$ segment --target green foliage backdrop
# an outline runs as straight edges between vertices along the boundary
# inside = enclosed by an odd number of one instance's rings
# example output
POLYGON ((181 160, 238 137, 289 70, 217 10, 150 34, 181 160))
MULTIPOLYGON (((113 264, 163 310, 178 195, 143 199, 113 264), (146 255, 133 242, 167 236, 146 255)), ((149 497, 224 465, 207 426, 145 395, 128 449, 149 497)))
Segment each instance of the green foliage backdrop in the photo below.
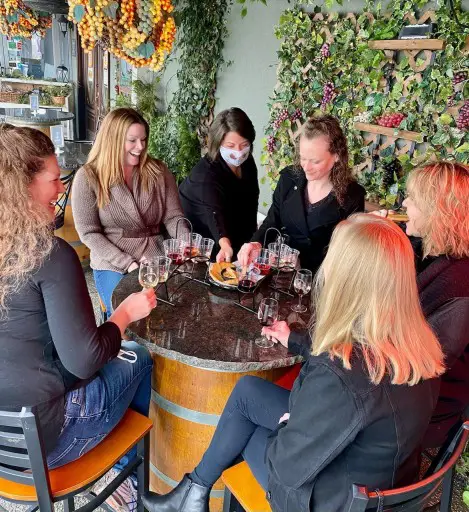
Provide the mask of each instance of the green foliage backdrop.
MULTIPOLYGON (((362 13, 355 14, 355 18, 335 13, 321 20, 296 8, 284 12, 274 33, 282 42, 279 52, 278 81, 269 104, 271 115, 262 161, 267 167, 267 175, 274 187, 280 170, 292 162, 294 151, 294 134, 307 117, 323 112, 330 113, 339 119, 347 135, 352 164, 357 170, 370 155, 362 133, 353 128, 356 121, 376 122, 375 118, 386 112, 402 112, 408 115, 399 128, 421 133, 423 144, 419 144, 411 156, 406 152, 398 157, 403 167, 403 177, 394 176, 394 184, 384 187, 382 181, 382 166, 378 166, 374 172, 364 171, 358 176, 372 198, 384 204, 393 205, 398 191, 404 187, 407 171, 434 157, 455 159, 466 163, 469 159, 469 132, 456 128, 457 112, 449 108, 453 102, 461 106, 469 91, 465 81, 455 89, 452 80, 456 72, 467 71, 469 64, 468 54, 463 51, 466 37, 444 2, 439 0, 436 9, 437 31, 432 37, 446 40, 446 50, 435 52, 435 62, 422 73, 422 82, 407 80, 415 73, 406 57, 395 60, 393 72, 395 79, 389 92, 384 94, 382 84, 388 70, 382 63, 387 59, 383 51, 370 49, 367 43, 371 40, 396 39, 402 27, 408 23, 406 15, 413 13, 417 19, 425 1, 412 1, 392 0, 384 12, 372 2, 367 2, 362 13), (333 100, 321 106, 326 83, 333 85, 333 100), (324 45, 330 33, 331 44, 324 52, 324 45)), ((394 146, 390 146, 379 154, 381 165, 393 160, 394 146)), ((460 4, 455 4, 461 23, 469 24, 469 14, 460 10, 460 4)))

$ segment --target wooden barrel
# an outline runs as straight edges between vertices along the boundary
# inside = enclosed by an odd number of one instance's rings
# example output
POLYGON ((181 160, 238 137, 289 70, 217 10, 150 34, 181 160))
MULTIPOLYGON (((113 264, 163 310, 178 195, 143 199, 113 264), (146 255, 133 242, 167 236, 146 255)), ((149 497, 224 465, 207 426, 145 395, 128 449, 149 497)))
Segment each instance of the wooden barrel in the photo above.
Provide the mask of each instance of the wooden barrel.
MULTIPOLYGON (((154 425, 151 435, 150 464, 150 481, 152 490, 165 494, 175 487, 185 474, 191 472, 201 459, 211 440, 220 416, 230 394, 236 383, 242 376, 253 375, 272 381, 279 379, 288 372, 288 368, 239 373, 227 371, 208 370, 185 364, 153 353, 154 364, 150 416, 154 425)), ((218 480, 211 491, 210 508, 211 512, 221 512, 223 508, 224 485, 218 480)))
MULTIPOLYGON (((90 250, 82 243, 76 230, 73 218, 72 210, 70 202, 71 198, 71 192, 70 194, 65 209, 64 223, 62 227, 55 230, 55 235, 67 241, 75 250, 83 266, 89 266, 90 250)), ((70 171, 63 171, 62 175, 67 173, 70 171)))

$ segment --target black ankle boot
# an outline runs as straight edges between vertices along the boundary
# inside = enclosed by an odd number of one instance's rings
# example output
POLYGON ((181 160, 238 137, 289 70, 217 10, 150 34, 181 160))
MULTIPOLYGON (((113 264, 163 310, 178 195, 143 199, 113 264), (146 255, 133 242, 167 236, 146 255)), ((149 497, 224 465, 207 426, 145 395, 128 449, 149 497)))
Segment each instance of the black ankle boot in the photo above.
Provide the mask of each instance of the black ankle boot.
POLYGON ((188 475, 185 475, 182 481, 171 491, 165 495, 159 495, 155 493, 147 493, 142 499, 145 508, 150 512, 209 512, 209 504, 210 489, 192 482, 188 475))

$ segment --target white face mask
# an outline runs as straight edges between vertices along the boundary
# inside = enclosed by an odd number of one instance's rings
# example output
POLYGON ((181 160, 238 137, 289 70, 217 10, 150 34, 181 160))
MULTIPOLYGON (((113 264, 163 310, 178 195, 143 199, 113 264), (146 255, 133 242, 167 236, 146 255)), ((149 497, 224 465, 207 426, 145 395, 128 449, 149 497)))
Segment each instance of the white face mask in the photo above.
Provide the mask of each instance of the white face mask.
POLYGON ((250 145, 240 151, 230 148, 226 148, 220 145, 220 153, 222 157, 226 163, 231 165, 238 166, 242 165, 247 159, 249 156, 251 147, 250 145))

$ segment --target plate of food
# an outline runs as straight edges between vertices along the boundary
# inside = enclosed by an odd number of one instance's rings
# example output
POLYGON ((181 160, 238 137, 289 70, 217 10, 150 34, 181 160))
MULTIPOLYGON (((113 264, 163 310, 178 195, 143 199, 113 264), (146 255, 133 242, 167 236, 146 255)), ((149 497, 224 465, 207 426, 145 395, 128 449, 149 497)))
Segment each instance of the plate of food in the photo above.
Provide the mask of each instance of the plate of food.
POLYGON ((214 284, 223 288, 230 289, 236 289, 238 285, 238 280, 236 271, 236 267, 233 263, 225 262, 211 263, 209 267, 209 275, 210 279, 214 284))

